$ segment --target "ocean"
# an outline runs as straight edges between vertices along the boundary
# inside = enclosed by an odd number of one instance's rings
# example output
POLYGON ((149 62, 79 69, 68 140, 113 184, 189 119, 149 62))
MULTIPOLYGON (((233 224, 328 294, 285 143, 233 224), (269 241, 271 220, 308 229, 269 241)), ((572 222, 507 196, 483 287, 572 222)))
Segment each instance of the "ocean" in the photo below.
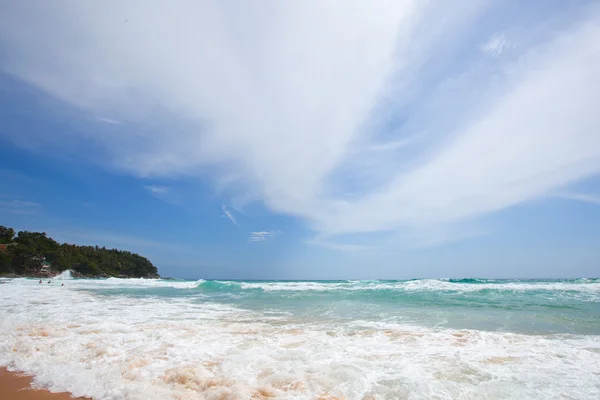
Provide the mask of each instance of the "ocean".
POLYGON ((65 272, 60 278, 40 284, 34 279, 10 279, 0 286, 0 365, 35 376, 35 383, 41 387, 101 399, 324 399, 600 399, 600 279, 543 280, 431 279, 396 281, 204 281, 124 279, 74 280, 65 272))

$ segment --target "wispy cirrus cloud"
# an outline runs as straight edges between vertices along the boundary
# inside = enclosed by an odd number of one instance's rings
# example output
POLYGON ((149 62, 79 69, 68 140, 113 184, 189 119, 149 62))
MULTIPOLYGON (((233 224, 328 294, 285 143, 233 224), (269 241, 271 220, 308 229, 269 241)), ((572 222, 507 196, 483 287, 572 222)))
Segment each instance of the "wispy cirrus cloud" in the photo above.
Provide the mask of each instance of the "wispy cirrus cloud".
POLYGON ((501 55, 505 50, 511 46, 511 42, 507 39, 505 35, 501 33, 497 33, 490 37, 489 40, 480 46, 481 51, 482 51, 491 57, 497 57, 501 55))
POLYGON ((225 218, 226 217, 235 225, 239 227, 239 225, 235 218, 231 212, 227 207, 223 205, 222 208, 225 218))
POLYGON ((560 193, 554 196, 556 197, 571 200, 586 202, 598 205, 600 205, 600 194, 590 194, 582 193, 566 192, 564 193, 560 193))
POLYGON ((170 188, 169 188, 165 186, 152 185, 148 185, 144 187, 144 188, 150 192, 154 197, 161 198, 165 198, 170 192, 170 188))
POLYGON ((248 239, 249 242, 263 242, 274 238, 284 233, 278 230, 271 230, 269 231, 262 231, 250 232, 248 239))
POLYGON ((122 124, 118 121, 113 119, 102 117, 98 117, 98 120, 105 123, 115 125, 119 125, 122 124))
POLYGON ((504 8, 520 3, 462 0, 450 3, 392 0, 333 4, 321 1, 248 3, 185 2, 163 7, 161 2, 105 2, 101 4, 58 1, 47 3, 14 2, 0 14, 0 68, 86 112, 126 120, 139 130, 106 132, 90 139, 105 149, 106 163, 138 176, 206 176, 244 198, 259 199, 273 212, 300 217, 321 237, 389 231, 395 238, 476 218, 550 194, 556 189, 600 173, 600 115, 594 107, 600 92, 600 8, 593 5, 569 4, 576 11, 550 10, 540 13, 541 3, 525 6, 519 19, 489 20, 504 8), (133 16, 124 25, 123 15, 133 16))
POLYGON ((167 203, 175 205, 183 205, 177 193, 174 192, 173 188, 168 186, 160 185, 147 185, 143 187, 149 191, 152 196, 167 203))
POLYGON ((14 214, 29 215, 34 215, 38 213, 41 208, 40 204, 35 202, 29 201, 14 198, 0 201, 0 209, 6 212, 14 214))

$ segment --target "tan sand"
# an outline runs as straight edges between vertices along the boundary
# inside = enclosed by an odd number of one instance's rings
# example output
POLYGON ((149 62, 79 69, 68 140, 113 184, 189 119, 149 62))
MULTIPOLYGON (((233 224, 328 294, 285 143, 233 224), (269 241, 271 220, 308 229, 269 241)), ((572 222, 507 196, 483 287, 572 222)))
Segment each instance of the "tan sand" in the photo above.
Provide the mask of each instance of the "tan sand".
MULTIPOLYGON (((0 399, 5 400, 71 400, 75 399, 67 393, 53 393, 43 390, 36 390, 31 388, 31 384, 32 378, 18 373, 8 371, 4 368, 0 368, 0 399)), ((86 400, 83 398, 76 398, 80 400, 86 400)))

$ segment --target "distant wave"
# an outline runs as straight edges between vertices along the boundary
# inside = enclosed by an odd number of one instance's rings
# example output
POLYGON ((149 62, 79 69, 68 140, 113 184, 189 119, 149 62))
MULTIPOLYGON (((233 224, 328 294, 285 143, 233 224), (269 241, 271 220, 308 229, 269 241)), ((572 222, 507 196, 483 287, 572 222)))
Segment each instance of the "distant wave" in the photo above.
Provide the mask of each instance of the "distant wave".
POLYGON ((230 281, 207 280, 200 283, 195 287, 207 292, 232 291, 238 291, 242 289, 242 285, 240 282, 230 281))
MULTIPOLYGON (((246 281, 208 280, 200 279, 195 281, 185 280, 145 279, 144 278, 132 279, 111 278, 103 279, 72 279, 70 271, 65 271, 53 279, 60 280, 69 280, 70 286, 92 289, 113 288, 166 288, 188 290, 193 290, 203 293, 253 293, 258 292, 319 293, 366 293, 393 294, 425 292, 456 293, 501 292, 550 292, 563 293, 574 292, 593 294, 600 298, 600 278, 585 278, 558 280, 499 280, 476 278, 450 279, 419 279, 398 281, 388 280, 348 281, 246 281)), ((33 283, 35 281, 22 278, 14 280, 33 283)))
POLYGON ((264 281, 260 282, 240 281, 203 281, 194 287, 207 292, 232 291, 299 292, 379 291, 394 292, 414 292, 423 291, 432 292, 436 291, 445 292, 516 291, 567 291, 600 292, 600 281, 596 279, 585 279, 554 281, 536 281, 532 280, 520 281, 491 280, 487 279, 466 278, 464 279, 428 279, 404 281, 361 281, 331 282, 307 281, 264 281))

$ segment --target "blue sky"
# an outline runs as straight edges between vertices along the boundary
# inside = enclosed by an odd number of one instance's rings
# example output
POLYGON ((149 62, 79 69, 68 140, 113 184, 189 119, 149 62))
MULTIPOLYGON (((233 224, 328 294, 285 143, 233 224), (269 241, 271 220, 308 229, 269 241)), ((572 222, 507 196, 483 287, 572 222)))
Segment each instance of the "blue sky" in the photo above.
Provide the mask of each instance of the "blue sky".
POLYGON ((526 277, 599 276, 600 266, 600 117, 597 104, 600 92, 600 7, 594 1, 485 1, 427 2, 409 0, 360 2, 176 2, 144 1, 72 2, 0 1, 0 220, 0 224, 28 230, 41 230, 60 241, 131 249, 149 257, 163 275, 193 278, 352 279, 433 277, 526 277))

